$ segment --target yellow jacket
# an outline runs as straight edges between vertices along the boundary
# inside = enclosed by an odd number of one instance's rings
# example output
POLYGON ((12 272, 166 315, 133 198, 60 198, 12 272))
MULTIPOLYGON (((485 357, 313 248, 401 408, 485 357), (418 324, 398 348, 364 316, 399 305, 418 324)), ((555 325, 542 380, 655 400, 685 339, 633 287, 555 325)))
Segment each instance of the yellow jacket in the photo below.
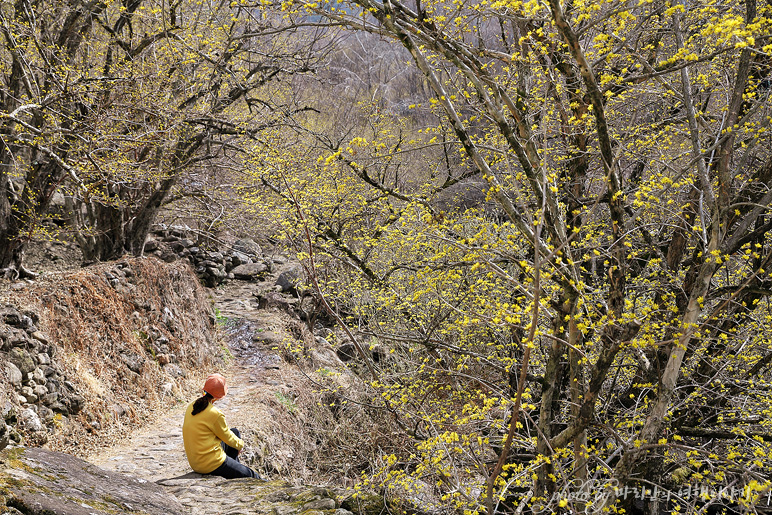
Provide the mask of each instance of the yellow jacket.
POLYGON ((192 415, 193 403, 187 406, 183 424, 183 437, 185 452, 190 465, 194 471, 205 474, 212 472, 225 461, 226 456, 220 444, 221 441, 238 450, 242 449, 244 445, 243 441, 230 430, 226 423, 224 414, 210 403, 204 410, 194 416, 192 415))

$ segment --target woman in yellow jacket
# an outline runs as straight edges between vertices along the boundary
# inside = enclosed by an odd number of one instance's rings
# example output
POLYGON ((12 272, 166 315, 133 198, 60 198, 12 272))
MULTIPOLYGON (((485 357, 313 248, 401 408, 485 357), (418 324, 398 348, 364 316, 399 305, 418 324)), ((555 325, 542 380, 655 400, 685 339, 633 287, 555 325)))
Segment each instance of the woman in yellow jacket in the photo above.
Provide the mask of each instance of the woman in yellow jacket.
POLYGON ((239 462, 238 455, 244 445, 236 428, 229 429, 223 413, 213 405, 215 401, 223 398, 227 392, 227 386, 224 377, 219 374, 212 374, 207 378, 203 389, 204 395, 195 400, 187 407, 183 424, 183 436, 185 452, 190 465, 195 472, 220 476, 230 479, 244 477, 261 478, 255 471, 239 462))

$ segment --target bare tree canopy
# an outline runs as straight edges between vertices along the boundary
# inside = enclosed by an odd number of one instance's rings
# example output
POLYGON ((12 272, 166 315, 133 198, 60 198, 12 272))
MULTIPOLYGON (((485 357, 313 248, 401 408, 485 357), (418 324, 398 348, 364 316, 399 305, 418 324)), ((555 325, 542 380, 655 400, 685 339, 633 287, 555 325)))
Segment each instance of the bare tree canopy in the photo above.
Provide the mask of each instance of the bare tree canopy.
POLYGON ((110 259, 127 252, 139 254, 149 227, 161 206, 184 185, 179 178, 215 161, 226 162, 240 152, 240 141, 254 139, 260 131, 279 124, 299 108, 282 89, 281 79, 311 70, 320 45, 314 32, 296 33, 297 27, 259 8, 221 3, 175 1, 170 4, 153 0, 53 2, 22 0, 0 6, 2 81, 0 92, 3 128, 0 149, 0 267, 20 266, 24 246, 49 209, 56 190, 63 190, 67 198, 66 210, 86 259, 110 259))

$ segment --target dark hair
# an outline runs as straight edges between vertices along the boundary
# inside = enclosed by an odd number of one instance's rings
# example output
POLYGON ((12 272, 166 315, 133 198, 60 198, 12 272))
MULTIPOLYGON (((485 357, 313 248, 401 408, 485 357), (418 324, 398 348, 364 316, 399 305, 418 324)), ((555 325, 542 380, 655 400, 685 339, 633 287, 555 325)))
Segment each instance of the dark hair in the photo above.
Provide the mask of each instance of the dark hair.
POLYGON ((205 394, 194 401, 193 408, 191 415, 196 415, 204 410, 208 406, 210 402, 214 397, 208 393, 205 392, 205 394))

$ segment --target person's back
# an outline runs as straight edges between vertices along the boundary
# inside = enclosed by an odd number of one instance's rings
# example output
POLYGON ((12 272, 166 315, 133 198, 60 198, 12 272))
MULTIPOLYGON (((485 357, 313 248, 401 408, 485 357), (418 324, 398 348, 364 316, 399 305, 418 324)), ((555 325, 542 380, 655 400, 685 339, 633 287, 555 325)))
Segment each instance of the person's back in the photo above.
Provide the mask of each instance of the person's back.
POLYGON ((243 477, 260 478, 255 471, 239 462, 238 455, 244 444, 237 429, 230 429, 226 423, 224 414, 212 404, 227 394, 225 380, 220 374, 212 374, 207 378, 204 388, 204 395, 188 405, 183 424, 183 439, 186 456, 191 467, 196 472, 221 476, 229 479, 243 477))
POLYGON ((186 411, 183 426, 183 436, 185 451, 191 468, 197 472, 207 474, 213 471, 225 461, 226 455, 221 445, 221 441, 236 449, 242 449, 243 441, 239 438, 227 427, 223 413, 210 402, 200 413, 192 415, 195 402, 191 402, 186 411))

